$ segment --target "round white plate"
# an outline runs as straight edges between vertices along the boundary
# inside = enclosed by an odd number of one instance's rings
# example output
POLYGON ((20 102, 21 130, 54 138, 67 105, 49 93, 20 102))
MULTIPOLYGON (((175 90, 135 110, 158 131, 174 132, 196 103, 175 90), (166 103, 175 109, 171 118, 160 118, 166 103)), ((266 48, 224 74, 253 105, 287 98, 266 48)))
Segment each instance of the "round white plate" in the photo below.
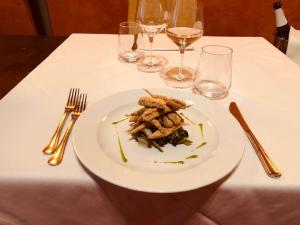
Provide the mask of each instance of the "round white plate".
POLYGON ((192 121, 185 120, 184 128, 189 132, 189 139, 193 142, 191 146, 181 145, 173 146, 169 144, 165 145, 162 153, 153 147, 148 148, 131 139, 128 133, 129 121, 125 120, 114 125, 113 122, 123 119, 126 115, 142 107, 137 104, 139 97, 148 95, 145 90, 131 90, 107 97, 90 106, 81 116, 76 124, 73 134, 73 145, 78 158, 91 172, 109 182, 130 189, 147 192, 165 193, 187 191, 208 185, 222 178, 232 171, 239 162, 243 154, 244 148, 244 133, 237 122, 228 111, 221 106, 200 96, 174 89, 150 89, 152 93, 178 98, 186 101, 193 106, 179 112, 181 112, 192 121), (120 144, 127 160, 126 162, 120 151, 120 144), (202 133, 199 124, 203 126, 202 133), (202 147, 196 148, 203 143, 202 147))

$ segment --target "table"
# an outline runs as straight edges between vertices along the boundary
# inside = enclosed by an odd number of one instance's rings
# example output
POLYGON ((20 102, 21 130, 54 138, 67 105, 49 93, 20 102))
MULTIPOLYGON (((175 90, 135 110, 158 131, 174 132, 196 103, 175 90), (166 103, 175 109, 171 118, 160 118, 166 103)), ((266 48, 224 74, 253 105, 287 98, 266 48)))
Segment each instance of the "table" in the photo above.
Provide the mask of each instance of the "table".
POLYGON ((26 76, 40 63, 58 46, 66 39, 66 37, 46 36, 0 36, 0 99, 6 94, 19 82, 26 76))
MULTIPOLYGON (((299 116, 300 80, 300 68, 270 44, 265 39, 257 37, 204 37, 195 44, 196 50, 187 52, 185 58, 185 65, 195 68, 199 57, 199 49, 206 44, 218 44, 230 46, 234 50, 233 69, 233 81, 229 96, 225 100, 215 101, 226 109, 231 101, 236 101, 253 131, 283 174, 279 180, 267 177, 248 140, 243 158, 238 167, 228 176, 212 185, 189 192, 169 194, 156 194, 137 192, 115 186, 93 175, 79 163, 69 142, 63 162, 59 167, 51 167, 46 164, 47 157, 40 152, 50 138, 63 109, 68 91, 70 87, 80 87, 83 92, 87 92, 90 105, 109 95, 122 91, 139 88, 166 87, 158 74, 148 74, 137 71, 135 64, 124 64, 117 60, 117 35, 81 34, 73 34, 9 93, 0 102, 0 138, 1 148, 0 181, 0 220, 20 225, 85 224, 131 224, 135 225, 146 224, 182 224, 186 225, 203 224, 215 225, 254 224, 274 225, 285 224, 299 224, 300 218, 299 208, 300 204, 299 146, 300 120, 299 116)), ((179 52, 165 52, 158 53, 167 58, 170 65, 179 65, 179 52)), ((154 43, 158 46, 173 45, 165 36, 158 36, 154 43)))

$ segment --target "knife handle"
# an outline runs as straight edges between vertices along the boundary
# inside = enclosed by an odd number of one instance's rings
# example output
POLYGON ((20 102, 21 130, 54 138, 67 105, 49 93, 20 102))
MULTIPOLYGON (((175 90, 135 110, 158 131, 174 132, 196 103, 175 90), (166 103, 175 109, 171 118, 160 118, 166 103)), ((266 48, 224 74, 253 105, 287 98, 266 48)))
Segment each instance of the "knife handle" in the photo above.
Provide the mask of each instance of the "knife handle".
POLYGON ((281 175, 281 174, 267 154, 264 149, 254 135, 251 130, 245 132, 253 147, 267 174, 271 177, 280 177, 281 175))

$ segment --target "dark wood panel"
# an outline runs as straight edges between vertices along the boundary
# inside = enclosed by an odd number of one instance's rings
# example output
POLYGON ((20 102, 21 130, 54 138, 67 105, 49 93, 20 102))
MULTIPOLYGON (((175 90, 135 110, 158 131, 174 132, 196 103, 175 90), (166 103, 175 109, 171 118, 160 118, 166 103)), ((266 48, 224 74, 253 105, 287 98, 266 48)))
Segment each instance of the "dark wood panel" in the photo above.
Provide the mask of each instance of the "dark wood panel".
POLYGON ((58 37, 36 36, 0 36, 0 99, 7 93, 27 75, 40 63, 58 46, 67 38, 65 37, 58 37))
POLYGON ((286 0, 281 2, 283 2, 283 9, 285 12, 287 18, 290 24, 290 25, 299 30, 300 30, 300 0, 286 0))
POLYGON ((266 38, 270 41, 273 41, 273 36, 275 29, 275 20, 273 8, 273 0, 264 1, 256 0, 247 1, 233 0, 228 0, 225 2, 222 0, 205 0, 205 18, 204 22, 205 26, 205 35, 230 36, 261 36, 266 38))
POLYGON ((127 21, 128 13, 128 0, 113 0, 109 1, 105 0, 47 0, 50 19, 51 23, 52 31, 54 35, 68 35, 72 33, 118 33, 119 23, 123 21, 127 21))
MULTIPOLYGON (((230 36, 260 36, 264 37, 272 43, 274 39, 275 25, 275 16, 273 8, 273 3, 277 0, 267 0, 263 1, 259 0, 244 1, 238 0, 204 0, 204 10, 205 18, 204 22, 205 26, 205 35, 230 36)), ((300 0, 282 0, 284 10, 289 23, 297 29, 300 29, 300 0)))
POLYGON ((0 34, 3 35, 33 35, 37 33, 35 27, 29 7, 27 3, 27 0, 0 0, 0 34))

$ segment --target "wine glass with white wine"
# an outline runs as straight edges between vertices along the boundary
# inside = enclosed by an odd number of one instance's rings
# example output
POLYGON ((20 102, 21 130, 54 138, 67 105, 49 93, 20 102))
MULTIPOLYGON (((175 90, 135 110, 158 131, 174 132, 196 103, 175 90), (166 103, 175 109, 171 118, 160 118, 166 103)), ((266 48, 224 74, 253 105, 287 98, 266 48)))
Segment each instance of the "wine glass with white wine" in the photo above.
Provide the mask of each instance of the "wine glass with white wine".
POLYGON ((181 59, 180 67, 176 67, 168 68, 160 74, 167 85, 171 87, 180 88, 187 88, 192 86, 193 82, 193 78, 194 70, 190 68, 183 66, 183 60, 186 47, 187 47, 196 41, 202 36, 204 31, 203 24, 203 0, 171 0, 169 7, 170 7, 166 32, 167 35, 179 48, 181 59))
POLYGON ((157 72, 163 69, 163 62, 162 57, 156 56, 152 54, 152 46, 154 39, 155 35, 162 31, 166 28, 167 16, 168 15, 167 10, 166 0, 139 0, 138 5, 136 18, 137 22, 141 27, 143 31, 143 33, 147 35, 150 43, 150 54, 146 56, 142 62, 138 65, 138 69, 145 72, 157 72))

